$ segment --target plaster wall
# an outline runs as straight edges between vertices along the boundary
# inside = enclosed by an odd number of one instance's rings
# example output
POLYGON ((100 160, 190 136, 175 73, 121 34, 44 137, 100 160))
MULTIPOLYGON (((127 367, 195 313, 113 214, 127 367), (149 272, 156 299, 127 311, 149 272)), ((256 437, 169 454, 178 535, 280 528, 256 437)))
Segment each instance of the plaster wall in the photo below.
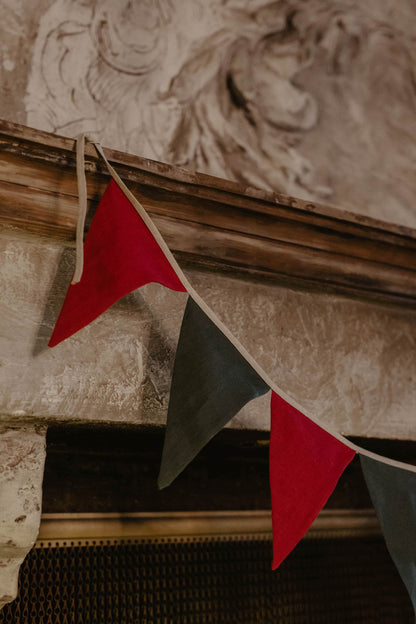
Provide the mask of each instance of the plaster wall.
MULTIPOLYGON (((0 234, 0 280, 2 284, 0 339, 0 411, 4 422, 16 422, 85 421, 156 424, 165 424, 172 366, 186 296, 155 284, 145 286, 123 299, 86 328, 51 350, 47 344, 73 270, 74 250, 49 241, 44 242, 4 230, 0 234)), ((188 277, 198 292, 270 375, 275 382, 312 413, 343 434, 415 439, 414 408, 416 401, 416 325, 412 314, 334 296, 305 293, 247 279, 243 280, 212 273, 188 270, 188 277)), ((269 428, 268 396, 252 402, 234 418, 231 427, 269 428)))
POLYGON ((106 146, 300 197, 315 200, 406 225, 416 227, 414 163, 416 147, 415 36, 416 5, 410 0, 369 0, 364 3, 354 0, 290 0, 278 2, 263 0, 119 0, 0 0, 0 117, 71 137, 83 130, 96 135, 106 146))

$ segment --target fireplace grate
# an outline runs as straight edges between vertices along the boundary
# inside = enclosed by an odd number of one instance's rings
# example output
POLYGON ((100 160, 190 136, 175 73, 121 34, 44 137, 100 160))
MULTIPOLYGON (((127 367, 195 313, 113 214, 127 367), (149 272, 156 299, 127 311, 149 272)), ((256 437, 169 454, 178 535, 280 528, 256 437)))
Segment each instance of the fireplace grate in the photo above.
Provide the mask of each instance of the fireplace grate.
POLYGON ((87 540, 62 543, 46 542, 38 543, 21 567, 19 596, 16 601, 6 606, 0 615, 0 624, 293 624, 397 624, 413 623, 410 601, 380 538, 316 539, 303 540, 277 572, 271 572, 271 540, 255 536, 242 538, 179 538, 128 540, 87 540))

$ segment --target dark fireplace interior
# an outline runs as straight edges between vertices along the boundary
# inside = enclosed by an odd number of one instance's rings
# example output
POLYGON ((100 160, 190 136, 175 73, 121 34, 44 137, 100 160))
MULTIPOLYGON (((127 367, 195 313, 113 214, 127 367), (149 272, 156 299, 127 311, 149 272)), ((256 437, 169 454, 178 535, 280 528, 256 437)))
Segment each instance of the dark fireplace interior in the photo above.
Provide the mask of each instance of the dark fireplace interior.
MULTIPOLYGON (((271 537, 266 534, 211 536, 151 537, 136 539, 77 539, 57 542, 39 541, 21 567, 19 597, 5 608, 0 615, 0 623, 27 624, 201 624, 210 623, 261 624, 332 624, 336 623, 413 624, 414 616, 409 597, 389 556, 380 533, 362 535, 338 527, 337 531, 306 536, 276 572, 271 571, 271 537)), ((156 483, 163 433, 157 429, 70 426, 50 428, 48 436, 48 453, 45 473, 43 511, 49 513, 199 511, 250 511, 270 509, 267 434, 263 432, 225 430, 218 435, 170 488, 158 492, 156 483)), ((358 462, 354 460, 345 472, 327 504, 327 509, 365 510, 371 507, 358 462)), ((381 440, 357 440, 361 445, 389 456, 412 462, 416 454, 416 443, 381 440)))

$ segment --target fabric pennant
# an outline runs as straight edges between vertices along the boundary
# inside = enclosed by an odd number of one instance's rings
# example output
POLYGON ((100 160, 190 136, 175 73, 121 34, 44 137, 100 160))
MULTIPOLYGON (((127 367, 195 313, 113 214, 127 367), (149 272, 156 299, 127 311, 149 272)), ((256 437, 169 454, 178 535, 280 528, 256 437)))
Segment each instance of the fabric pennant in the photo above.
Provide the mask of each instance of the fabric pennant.
POLYGON ((416 613, 416 473, 389 465, 362 455, 360 459, 365 480, 380 523, 388 550, 396 566, 407 589, 416 613))
POLYGON ((199 307, 190 296, 184 314, 174 365, 165 438, 158 484, 161 489, 168 486, 182 471, 216 433, 220 431, 247 402, 269 391, 269 387, 236 348, 199 307))
POLYGON ((98 206, 87 235, 84 247, 84 268, 80 283, 70 285, 48 346, 53 347, 93 321, 120 298, 147 283, 156 282, 176 291, 187 292, 185 288, 150 231, 129 200, 115 182, 111 180, 98 206))
POLYGON ((324 430, 272 391, 271 400, 270 474, 270 482, 272 502, 273 560, 272 568, 276 569, 306 533, 331 494, 344 470, 354 457, 355 451, 324 430))

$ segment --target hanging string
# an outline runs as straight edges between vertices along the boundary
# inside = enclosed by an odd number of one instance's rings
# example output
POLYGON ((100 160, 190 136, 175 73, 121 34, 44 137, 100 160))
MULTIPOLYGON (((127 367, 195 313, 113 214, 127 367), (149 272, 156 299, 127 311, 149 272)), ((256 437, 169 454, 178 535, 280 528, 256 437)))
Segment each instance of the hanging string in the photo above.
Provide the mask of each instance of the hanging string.
POLYGON ((416 473, 416 466, 382 456, 367 450, 355 444, 313 415, 306 410, 275 383, 239 341, 230 331, 192 287, 157 228, 142 205, 131 192, 108 161, 101 146, 98 142, 92 141, 97 151, 103 159, 111 176, 130 201, 153 235, 181 281, 187 290, 189 294, 204 312, 228 339, 272 390, 288 403, 321 428, 356 452, 360 454, 394 467, 403 469, 416 473))
POLYGON ((82 276, 84 260, 83 245, 83 241, 85 222, 87 210, 87 191, 85 171, 85 133, 77 135, 76 154, 76 163, 78 194, 78 216, 76 234, 76 262, 75 269, 71 284, 76 284, 80 282, 82 276))

